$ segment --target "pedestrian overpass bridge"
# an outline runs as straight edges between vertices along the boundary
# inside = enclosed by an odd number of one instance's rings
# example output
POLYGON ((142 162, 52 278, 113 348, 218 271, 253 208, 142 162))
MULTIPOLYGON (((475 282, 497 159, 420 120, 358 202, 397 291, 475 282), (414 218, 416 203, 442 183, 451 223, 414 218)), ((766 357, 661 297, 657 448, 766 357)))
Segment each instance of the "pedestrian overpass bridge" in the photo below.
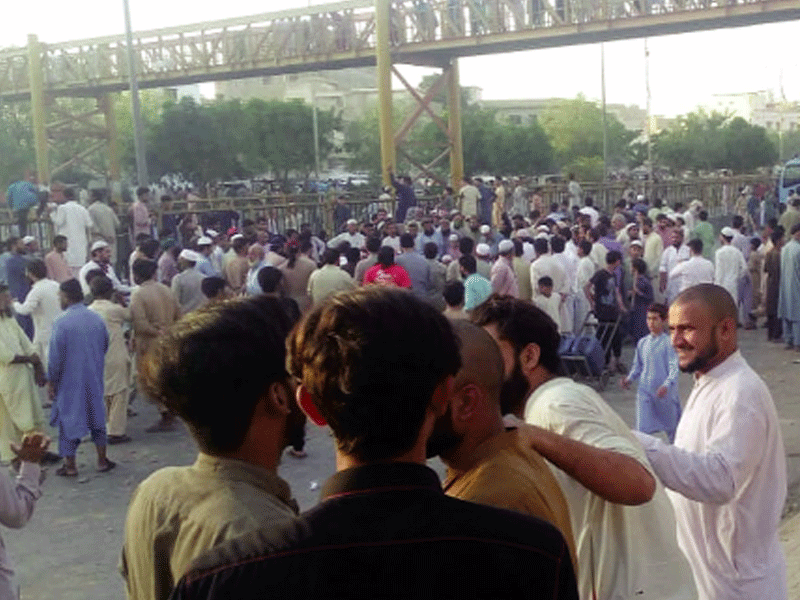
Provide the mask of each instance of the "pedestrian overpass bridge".
MULTIPOLYGON (((447 134, 451 144, 450 158, 454 179, 461 173, 457 58, 462 57, 786 21, 800 18, 800 0, 350 0, 342 2, 156 30, 134 32, 133 50, 140 88, 147 88, 361 66, 378 66, 383 168, 394 163, 395 151, 419 116, 427 112, 447 134), (391 73, 399 77, 418 102, 418 108, 396 133, 391 128, 391 73), (424 97, 410 87, 393 67, 400 63, 442 68, 444 76, 424 97), (449 93, 448 124, 432 113, 429 100, 445 87, 449 93)), ((31 100, 37 149, 37 166, 44 182, 50 179, 46 162, 48 130, 67 125, 63 113, 55 123, 47 124, 47 107, 55 97, 71 96, 98 98, 98 110, 71 123, 85 132, 88 117, 101 115, 108 121, 113 116, 106 95, 128 89, 127 45, 123 34, 50 44, 31 36, 27 47, 0 50, 0 101, 31 100)), ((108 128, 100 135, 108 141, 114 134, 108 128)), ((111 159, 112 177, 119 174, 111 159)))

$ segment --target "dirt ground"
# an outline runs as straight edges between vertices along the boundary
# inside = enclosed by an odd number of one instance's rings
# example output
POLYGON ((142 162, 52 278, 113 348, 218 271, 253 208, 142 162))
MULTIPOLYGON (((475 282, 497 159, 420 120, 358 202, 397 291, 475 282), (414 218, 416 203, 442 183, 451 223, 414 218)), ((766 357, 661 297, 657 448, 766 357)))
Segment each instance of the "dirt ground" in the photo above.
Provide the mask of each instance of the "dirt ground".
MULTIPOLYGON (((4 530, 2 534, 8 553, 15 562, 24 600, 104 600, 124 598, 124 584, 117 572, 127 503, 133 488, 150 473, 164 466, 190 464, 197 454, 194 444, 186 432, 147 434, 142 430, 157 417, 154 407, 135 402, 139 415, 130 420, 129 434, 135 439, 131 444, 109 447, 109 457, 118 462, 118 468, 107 474, 96 473, 94 447, 89 443, 81 445, 78 456, 80 478, 63 479, 49 473, 44 485, 44 493, 29 524, 21 530, 4 530)), ((766 381, 772 393, 784 428, 792 493, 787 503, 787 515, 783 532, 789 560, 791 598, 800 597, 800 582, 791 580, 800 574, 800 517, 788 519, 799 510, 800 496, 797 483, 800 478, 800 435, 797 430, 800 416, 800 353, 785 351, 782 346, 765 342, 765 330, 741 331, 741 346, 744 356, 766 381)), ((308 425, 308 459, 296 459, 286 455, 279 472, 289 482, 301 508, 308 508, 316 502, 321 484, 335 469, 331 436, 324 430, 308 425)), ((634 423, 635 392, 622 390, 615 379, 602 394, 630 425, 634 423)), ((691 388, 691 377, 682 374, 681 397, 685 400, 691 388)), ((632 347, 625 346, 623 357, 629 364, 632 347)), ((431 464, 441 473, 441 463, 435 461, 431 464)))

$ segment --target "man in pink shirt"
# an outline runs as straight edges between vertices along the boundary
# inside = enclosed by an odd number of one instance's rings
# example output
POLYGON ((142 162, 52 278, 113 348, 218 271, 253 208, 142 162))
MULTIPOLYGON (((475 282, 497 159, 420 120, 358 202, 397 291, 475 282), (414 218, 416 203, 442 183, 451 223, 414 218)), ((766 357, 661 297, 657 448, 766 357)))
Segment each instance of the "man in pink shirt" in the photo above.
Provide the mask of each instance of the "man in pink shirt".
POLYGON ((514 253, 514 244, 509 240, 502 240, 498 246, 498 251, 499 255, 491 269, 491 282, 493 292, 502 295, 509 295, 515 298, 519 298, 519 291, 515 273, 512 266, 512 262, 514 253))
POLYGON ((43 258, 47 269, 47 277, 59 283, 61 283, 73 277, 72 272, 65 258, 64 254, 67 248, 67 238, 63 235, 56 235, 53 239, 53 249, 43 258))
POLYGON ((151 222, 148 204, 150 197, 150 193, 148 187, 139 187, 137 190, 137 199, 132 205, 130 210, 131 214, 132 232, 132 239, 135 240, 138 234, 144 233, 151 236, 151 222))

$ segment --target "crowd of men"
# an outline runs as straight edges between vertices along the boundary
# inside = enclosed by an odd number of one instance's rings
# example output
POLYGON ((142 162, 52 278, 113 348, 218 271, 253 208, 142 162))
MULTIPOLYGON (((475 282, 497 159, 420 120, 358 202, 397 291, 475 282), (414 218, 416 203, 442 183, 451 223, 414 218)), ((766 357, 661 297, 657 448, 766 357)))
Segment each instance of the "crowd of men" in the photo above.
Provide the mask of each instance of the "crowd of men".
POLYGON ((316 236, 307 225, 275 232, 266 219, 238 222, 230 228, 201 220, 179 240, 155 233, 144 187, 131 211, 134 248, 124 273, 114 272, 114 240, 98 237, 96 218, 58 187, 51 213, 57 236, 43 257, 33 237, 11 238, 0 263, 0 400, 0 460, 16 460, 27 499, 41 492, 31 483, 29 457, 43 454, 41 401, 36 387, 48 383, 52 425, 59 433, 60 476, 76 477, 75 452, 82 436, 92 435, 101 472, 114 468, 105 446, 130 441, 125 429, 131 388, 158 404, 161 417, 148 431, 171 431, 182 418, 201 450, 194 466, 161 469, 139 485, 129 507, 121 565, 129 598, 262 598, 275 593, 294 597, 427 596, 598 598, 786 598, 785 563, 776 533, 786 493, 786 465, 777 417, 769 390, 738 352, 737 332, 767 317, 767 338, 800 348, 800 199, 793 194, 785 213, 750 232, 738 213, 717 235, 701 202, 669 207, 641 196, 624 198, 607 215, 571 184, 565 201, 544 210, 534 196, 494 191, 488 198, 467 179, 450 209, 419 210, 410 197, 401 222, 380 207, 363 223, 336 205, 342 230, 316 236), (682 418, 667 440, 629 428, 594 389, 563 375, 563 340, 595 329, 612 332, 603 343, 609 369, 629 373, 621 361, 622 344, 646 337, 653 306, 668 305, 668 326, 678 366, 696 377, 682 418), (335 436, 338 472, 324 485, 320 505, 301 514, 276 467, 285 448, 302 458, 306 417, 335 436), (449 468, 444 484, 424 463, 439 455, 449 468))

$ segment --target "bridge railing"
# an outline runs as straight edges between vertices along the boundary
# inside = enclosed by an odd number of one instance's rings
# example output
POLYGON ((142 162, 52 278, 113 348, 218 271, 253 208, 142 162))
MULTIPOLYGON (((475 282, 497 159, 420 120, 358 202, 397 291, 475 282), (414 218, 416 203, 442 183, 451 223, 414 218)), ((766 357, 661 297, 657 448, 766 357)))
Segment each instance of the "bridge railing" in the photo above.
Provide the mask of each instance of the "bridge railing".
MULTIPOLYGON (((282 72, 371 64, 376 41, 375 0, 347 0, 341 2, 206 23, 134 32, 134 47, 142 87, 151 87, 185 82, 242 77, 273 71, 282 72)), ((390 40, 399 58, 428 50, 446 51, 455 56, 464 51, 464 42, 487 42, 511 39, 512 34, 595 23, 610 27, 612 22, 662 15, 703 11, 749 5, 773 6, 776 0, 390 0, 390 40)), ((126 45, 122 35, 52 44, 41 43, 45 88, 57 94, 90 94, 99 89, 113 91, 127 88, 126 45)), ((0 98, 24 98, 28 93, 28 48, 0 50, 0 98)))
MULTIPOLYGON (((139 77, 143 87, 166 84, 174 80, 189 77, 199 81, 213 79, 214 74, 245 73, 290 62, 300 64, 365 55, 373 57, 375 42, 374 3, 370 0, 348 0, 343 2, 212 22, 146 31, 134 32, 134 47, 139 77)), ((52 92, 81 94, 98 87, 126 87, 128 73, 127 48, 122 34, 84 40, 41 45, 45 87, 52 92)), ((28 93, 28 49, 0 50, 0 96, 12 97, 28 93)))

